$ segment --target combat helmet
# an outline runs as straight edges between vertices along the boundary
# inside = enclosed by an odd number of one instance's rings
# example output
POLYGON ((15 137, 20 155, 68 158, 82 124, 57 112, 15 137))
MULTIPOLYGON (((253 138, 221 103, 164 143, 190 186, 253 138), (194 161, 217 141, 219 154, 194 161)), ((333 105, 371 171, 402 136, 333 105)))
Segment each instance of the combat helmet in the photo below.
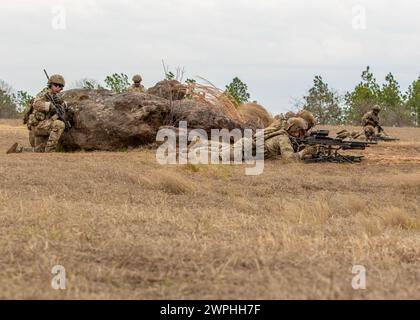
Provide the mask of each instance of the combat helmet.
POLYGON ((308 129, 312 128, 316 125, 316 121, 315 118, 311 112, 307 110, 301 110, 296 116, 301 118, 305 120, 306 121, 308 125, 308 129))
POLYGON ((351 134, 348 130, 344 129, 339 131, 338 131, 336 135, 336 138, 343 139, 345 139, 351 136, 351 134))
POLYGON ((290 111, 288 111, 284 116, 285 119, 287 120, 291 118, 296 117, 296 114, 294 112, 290 111))
POLYGON ((303 119, 299 117, 293 117, 287 120, 286 128, 286 131, 290 132, 302 130, 306 130, 308 129, 308 125, 306 121, 303 119))
POLYGON ((138 74, 137 74, 133 76, 132 81, 136 83, 136 82, 140 82, 142 81, 142 77, 138 74))
POLYGON ((58 74, 54 74, 50 76, 49 79, 48 83, 51 84, 58 84, 64 86, 65 86, 65 82, 64 77, 58 74))
POLYGON ((372 111, 379 113, 381 110, 380 106, 378 105, 374 105, 372 109, 372 111))

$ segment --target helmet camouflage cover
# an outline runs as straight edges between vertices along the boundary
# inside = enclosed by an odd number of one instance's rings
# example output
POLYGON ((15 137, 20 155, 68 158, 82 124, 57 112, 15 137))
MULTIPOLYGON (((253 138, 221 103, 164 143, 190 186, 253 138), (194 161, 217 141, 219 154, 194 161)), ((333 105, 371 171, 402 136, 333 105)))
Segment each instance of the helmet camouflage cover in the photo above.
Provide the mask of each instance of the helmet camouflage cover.
POLYGON ((55 84, 59 84, 63 86, 65 86, 65 82, 64 77, 58 74, 54 74, 49 77, 49 84, 53 83, 55 84))
POLYGON ((308 129, 308 125, 306 121, 303 119, 298 117, 294 117, 287 120, 287 122, 286 131, 291 132, 291 131, 306 130, 308 129))
POLYGON ((142 77, 138 74, 137 74, 133 76, 132 81, 135 82, 140 82, 142 81, 142 77))
POLYGON ((285 119, 287 120, 291 118, 296 117, 296 114, 294 112, 290 111, 288 111, 284 116, 285 119))
POLYGON ((336 138, 343 139, 350 137, 351 135, 349 131, 345 129, 338 131, 336 137, 336 138))
POLYGON ((315 118, 311 112, 307 110, 301 110, 297 115, 297 117, 299 117, 303 119, 307 122, 308 126, 308 128, 311 128, 315 126, 316 125, 316 121, 315 118))
POLYGON ((372 109, 373 111, 380 112, 381 110, 380 106, 379 105, 375 105, 372 109))

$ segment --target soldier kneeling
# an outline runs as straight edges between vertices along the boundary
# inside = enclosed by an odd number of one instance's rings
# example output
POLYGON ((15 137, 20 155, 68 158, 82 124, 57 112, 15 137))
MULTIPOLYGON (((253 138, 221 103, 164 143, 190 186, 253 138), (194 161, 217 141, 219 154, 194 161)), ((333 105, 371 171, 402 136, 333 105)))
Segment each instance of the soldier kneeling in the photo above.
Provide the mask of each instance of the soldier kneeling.
POLYGON ((33 148, 26 148, 16 143, 6 152, 8 153, 31 152, 55 152, 59 141, 65 129, 65 125, 64 122, 58 119, 57 111, 51 100, 57 105, 61 105, 66 110, 66 104, 57 94, 61 92, 65 85, 65 79, 60 75, 53 75, 49 78, 48 85, 48 90, 41 92, 33 101, 28 120, 27 125, 30 132, 29 136, 31 144, 33 148))
POLYGON ((367 141, 373 140, 372 139, 375 134, 375 127, 377 130, 377 136, 380 136, 382 129, 379 123, 379 114, 381 110, 381 108, 377 105, 375 105, 372 109, 372 110, 368 112, 363 116, 362 121, 363 128, 365 135, 367 141))

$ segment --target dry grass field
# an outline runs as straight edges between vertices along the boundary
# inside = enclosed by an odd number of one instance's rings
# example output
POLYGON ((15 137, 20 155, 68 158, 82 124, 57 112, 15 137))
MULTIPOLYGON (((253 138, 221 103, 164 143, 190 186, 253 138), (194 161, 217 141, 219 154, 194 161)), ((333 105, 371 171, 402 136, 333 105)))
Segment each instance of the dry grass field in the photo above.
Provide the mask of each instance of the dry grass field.
POLYGON ((1 120, 0 129, 0 299, 305 299, 420 299, 420 128, 387 128, 390 133, 401 138, 399 142, 382 143, 365 151, 366 160, 359 164, 308 164, 267 161, 262 176, 246 176, 243 165, 181 166, 159 166, 152 150, 109 153, 4 154, 14 140, 27 144, 27 131, 19 122, 1 120), (58 264, 65 266, 67 277, 67 290, 57 290, 51 288, 52 267, 58 264), (366 290, 354 290, 351 285, 353 264, 366 267, 366 290))

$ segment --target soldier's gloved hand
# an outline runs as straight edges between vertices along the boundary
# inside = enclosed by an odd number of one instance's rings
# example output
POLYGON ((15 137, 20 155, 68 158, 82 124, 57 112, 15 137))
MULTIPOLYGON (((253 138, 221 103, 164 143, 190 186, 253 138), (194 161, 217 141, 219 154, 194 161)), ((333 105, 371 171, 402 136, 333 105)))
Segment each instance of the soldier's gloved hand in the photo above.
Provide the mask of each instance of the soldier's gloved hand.
POLYGON ((314 155, 314 156, 318 154, 318 148, 315 146, 308 146, 299 152, 299 155, 301 159, 314 155))
POLYGON ((314 146, 310 146, 306 148, 305 149, 307 154, 315 155, 317 154, 319 150, 318 151, 318 147, 314 146))
POLYGON ((53 100, 56 105, 62 105, 64 104, 64 100, 60 97, 57 95, 53 95, 53 100))
POLYGON ((52 114, 56 114, 57 112, 56 108, 53 103, 49 103, 49 113, 52 114))

